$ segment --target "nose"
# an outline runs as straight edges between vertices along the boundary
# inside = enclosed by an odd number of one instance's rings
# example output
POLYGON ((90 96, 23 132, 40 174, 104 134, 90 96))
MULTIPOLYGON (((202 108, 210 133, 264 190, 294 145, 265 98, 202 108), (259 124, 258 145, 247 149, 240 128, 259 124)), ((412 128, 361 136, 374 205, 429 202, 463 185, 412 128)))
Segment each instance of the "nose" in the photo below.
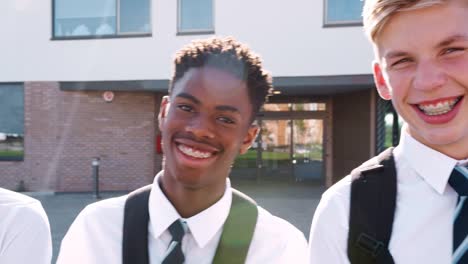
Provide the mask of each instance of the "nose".
POLYGON ((429 91, 441 87, 445 85, 447 81, 447 76, 443 69, 436 62, 432 61, 423 61, 418 64, 413 83, 414 87, 419 90, 425 91, 429 91))
POLYGON ((194 116, 193 116, 189 123, 188 123, 186 127, 186 131, 191 133, 197 138, 211 139, 215 137, 214 126, 213 122, 210 117, 204 114, 200 113, 194 116))

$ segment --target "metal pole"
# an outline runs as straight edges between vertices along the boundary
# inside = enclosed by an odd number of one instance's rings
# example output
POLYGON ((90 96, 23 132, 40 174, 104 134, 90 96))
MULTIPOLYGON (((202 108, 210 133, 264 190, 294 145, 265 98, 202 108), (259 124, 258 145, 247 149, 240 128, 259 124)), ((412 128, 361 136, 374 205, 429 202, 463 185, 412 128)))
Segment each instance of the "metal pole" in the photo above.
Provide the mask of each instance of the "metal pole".
POLYGON ((98 157, 94 157, 92 163, 92 167, 94 182, 95 197, 96 199, 100 199, 101 198, 99 192, 99 172, 100 158, 98 157))

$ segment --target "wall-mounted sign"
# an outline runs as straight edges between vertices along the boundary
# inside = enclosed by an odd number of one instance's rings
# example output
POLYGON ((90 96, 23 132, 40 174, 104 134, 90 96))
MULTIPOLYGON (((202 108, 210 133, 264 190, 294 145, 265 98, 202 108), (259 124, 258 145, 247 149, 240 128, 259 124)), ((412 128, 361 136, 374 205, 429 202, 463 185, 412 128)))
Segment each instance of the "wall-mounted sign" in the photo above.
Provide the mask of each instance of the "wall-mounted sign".
POLYGON ((114 98, 115 95, 114 94, 112 91, 105 91, 102 96, 105 102, 112 102, 114 98))

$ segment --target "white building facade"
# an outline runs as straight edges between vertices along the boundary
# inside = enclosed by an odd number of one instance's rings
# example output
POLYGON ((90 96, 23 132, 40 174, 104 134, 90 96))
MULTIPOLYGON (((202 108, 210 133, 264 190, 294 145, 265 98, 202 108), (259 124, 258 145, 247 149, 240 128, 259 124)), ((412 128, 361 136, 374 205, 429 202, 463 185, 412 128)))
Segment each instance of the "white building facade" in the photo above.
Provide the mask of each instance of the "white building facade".
POLYGON ((190 40, 215 36, 231 36, 248 45, 261 56, 265 67, 274 77, 275 94, 258 119, 264 129, 247 157, 240 158, 235 164, 232 177, 266 180, 316 181, 328 185, 343 177, 348 171, 376 153, 380 149, 382 133, 377 127, 382 118, 378 111, 379 100, 374 90, 371 72, 373 52, 363 32, 360 14, 363 2, 356 0, 294 0, 290 1, 268 0, 247 1, 197 0, 7 0, 0 2, 0 83, 0 132, 5 139, 0 138, 0 185, 10 189, 69 191, 90 191, 94 185, 91 170, 91 159, 100 157, 100 187, 105 190, 130 190, 149 182, 159 169, 162 157, 158 148, 159 132, 156 124, 160 98, 166 93, 172 73, 173 54, 190 40))

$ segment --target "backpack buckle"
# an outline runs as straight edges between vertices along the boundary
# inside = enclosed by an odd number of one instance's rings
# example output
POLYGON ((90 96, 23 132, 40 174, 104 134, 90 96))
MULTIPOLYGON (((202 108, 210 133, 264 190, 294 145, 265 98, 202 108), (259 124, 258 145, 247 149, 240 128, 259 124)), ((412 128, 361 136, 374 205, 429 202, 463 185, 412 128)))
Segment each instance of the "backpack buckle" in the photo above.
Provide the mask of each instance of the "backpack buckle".
POLYGON ((385 246, 382 242, 375 239, 371 236, 368 235, 364 233, 361 233, 358 238, 357 243, 356 243, 358 247, 366 251, 372 255, 373 257, 377 257, 385 246))

